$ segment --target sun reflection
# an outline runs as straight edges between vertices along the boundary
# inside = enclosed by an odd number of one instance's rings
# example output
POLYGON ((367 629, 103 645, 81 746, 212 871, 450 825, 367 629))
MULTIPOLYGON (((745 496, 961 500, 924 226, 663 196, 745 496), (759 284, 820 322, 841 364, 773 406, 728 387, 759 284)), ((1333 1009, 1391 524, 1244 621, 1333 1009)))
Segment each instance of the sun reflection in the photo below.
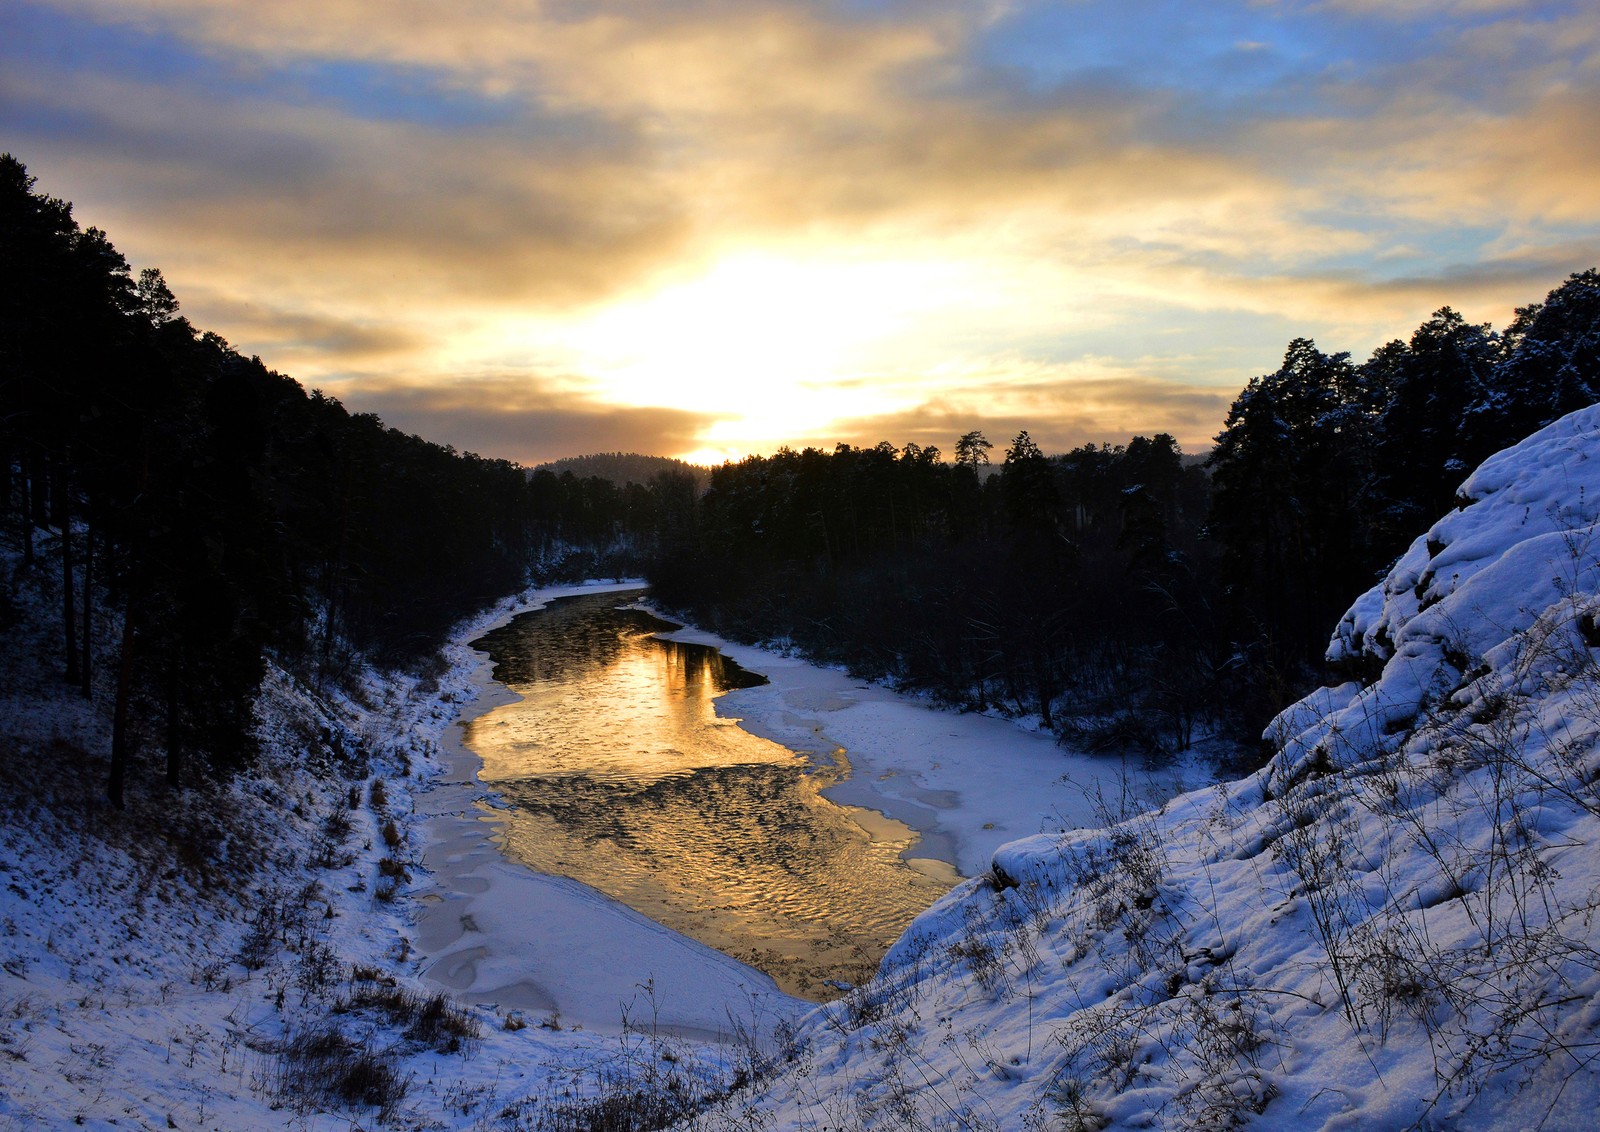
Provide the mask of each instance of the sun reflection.
POLYGON ((569 598, 494 631, 478 642, 495 660, 495 677, 520 695, 466 724, 465 741, 483 760, 482 776, 510 806, 492 814, 510 854, 538 871, 572 876, 672 927, 763 968, 792 993, 831 998, 826 979, 863 980, 907 923, 957 879, 901 860, 917 839, 911 829, 884 816, 833 804, 820 793, 849 769, 843 752, 816 762, 746 731, 716 711, 714 696, 754 679, 707 647, 654 639, 662 624, 637 611, 616 609, 613 595, 569 598))

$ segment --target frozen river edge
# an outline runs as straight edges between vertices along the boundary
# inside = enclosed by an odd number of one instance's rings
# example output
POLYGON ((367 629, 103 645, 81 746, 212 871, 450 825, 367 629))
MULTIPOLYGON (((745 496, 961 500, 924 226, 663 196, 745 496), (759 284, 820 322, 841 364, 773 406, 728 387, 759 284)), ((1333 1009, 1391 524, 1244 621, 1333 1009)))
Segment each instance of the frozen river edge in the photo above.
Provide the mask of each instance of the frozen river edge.
MULTIPOLYGON (((463 743, 464 723, 508 701, 513 694, 492 679, 489 658, 465 644, 498 626, 561 597, 598 593, 637 594, 643 586, 633 582, 545 588, 525 594, 467 627, 450 651, 453 662, 470 668, 468 702, 441 738, 443 774, 416 798, 427 845, 421 860, 433 883, 417 893, 423 905, 416 926, 425 978, 467 1001, 522 1012, 528 1019, 607 1032, 628 1021, 649 1023, 687 1037, 711 1040, 809 1010, 811 1005, 783 994, 767 975, 669 929, 577 881, 540 874, 504 857, 497 842, 493 793, 477 778, 482 762, 463 743)), ((1066 753, 1049 738, 1000 719, 952 713, 777 652, 735 644, 687 627, 661 636, 715 647, 770 683, 718 697, 717 713, 824 764, 842 747, 852 774, 825 792, 833 801, 890 816, 922 833, 908 856, 924 871, 982 872, 997 846, 1041 829, 1097 823, 1084 787, 1120 773, 1120 764, 1066 753)))

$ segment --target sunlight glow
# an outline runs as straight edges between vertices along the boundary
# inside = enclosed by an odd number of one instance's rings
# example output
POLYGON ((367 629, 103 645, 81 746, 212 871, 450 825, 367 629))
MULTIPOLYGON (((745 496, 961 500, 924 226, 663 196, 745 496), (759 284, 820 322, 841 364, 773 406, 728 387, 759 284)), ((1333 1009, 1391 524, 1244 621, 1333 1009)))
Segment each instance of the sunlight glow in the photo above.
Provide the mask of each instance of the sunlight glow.
POLYGON ((868 382, 886 349, 918 321, 959 300, 961 277, 956 265, 895 261, 805 260, 765 254, 744 254, 722 260, 699 276, 600 310, 565 336, 583 371, 595 375, 601 399, 634 406, 663 406, 718 414, 726 419, 702 438, 720 452, 727 442, 762 436, 783 437, 839 419, 894 409, 903 400, 868 382))
MULTIPOLYGON (((690 415, 668 454, 709 467, 787 446, 798 448, 931 439, 916 423, 923 416, 977 423, 994 416, 1041 421, 1057 418, 1070 401, 1079 427, 1099 440, 1137 431, 1141 406, 1162 390, 1162 357, 1115 365, 1117 338, 1146 300, 1071 263, 1035 263, 1005 252, 998 238, 912 248, 891 242, 737 252, 595 307, 560 313, 503 312, 482 324, 472 342, 470 372, 494 374, 513 390, 535 372, 546 388, 560 388, 596 408, 690 415), (1099 350, 1066 360, 1043 361, 1068 331, 1099 350)), ((1183 419, 1162 426, 1189 439, 1209 436, 1210 417, 1187 429, 1183 419)), ((950 424, 937 439, 946 448, 968 425, 950 424)))
POLYGON ((679 455, 675 457, 693 465, 712 468, 718 467, 727 462, 737 462, 752 453, 740 448, 705 446, 679 455))

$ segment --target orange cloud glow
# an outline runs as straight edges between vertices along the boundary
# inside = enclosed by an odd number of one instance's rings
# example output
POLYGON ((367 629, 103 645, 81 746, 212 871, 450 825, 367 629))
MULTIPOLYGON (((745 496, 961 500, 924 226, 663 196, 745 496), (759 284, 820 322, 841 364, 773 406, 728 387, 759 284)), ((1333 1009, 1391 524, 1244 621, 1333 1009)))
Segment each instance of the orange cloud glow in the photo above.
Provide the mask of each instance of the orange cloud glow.
POLYGON ((469 0, 449 5, 348 0, 16 0, 0 56, 0 124, 46 190, 71 199, 139 265, 160 265, 193 319, 304 381, 466 448, 539 460, 602 446, 710 456, 831 440, 940 443, 981 424, 1071 443, 1167 430, 1194 448, 1217 430, 1230 396, 1301 334, 1360 355, 1447 304, 1500 324, 1600 251, 1600 21, 1586 4, 1473 0, 1120 6, 1106 0, 889 3, 837 0, 469 0))

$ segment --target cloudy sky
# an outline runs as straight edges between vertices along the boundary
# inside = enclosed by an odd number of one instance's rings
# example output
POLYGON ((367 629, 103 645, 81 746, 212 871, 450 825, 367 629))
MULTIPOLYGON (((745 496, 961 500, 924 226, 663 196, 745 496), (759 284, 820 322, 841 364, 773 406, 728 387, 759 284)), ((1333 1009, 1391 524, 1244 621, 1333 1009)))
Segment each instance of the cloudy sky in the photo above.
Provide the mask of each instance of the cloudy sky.
POLYGON ((1203 451, 1247 378, 1276 368, 1293 336, 1362 357, 1446 304, 1498 327, 1573 271, 1600 264, 1600 7, 1510 0, 1055 0, 5 0, 0 7, 0 143, 140 267, 160 266, 191 319, 302 381, 433 440, 527 462, 604 449, 713 458, 790 445, 911 441, 944 447, 972 427, 1001 443, 1024 426, 1049 450, 1164 430, 1203 451))

